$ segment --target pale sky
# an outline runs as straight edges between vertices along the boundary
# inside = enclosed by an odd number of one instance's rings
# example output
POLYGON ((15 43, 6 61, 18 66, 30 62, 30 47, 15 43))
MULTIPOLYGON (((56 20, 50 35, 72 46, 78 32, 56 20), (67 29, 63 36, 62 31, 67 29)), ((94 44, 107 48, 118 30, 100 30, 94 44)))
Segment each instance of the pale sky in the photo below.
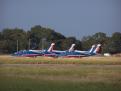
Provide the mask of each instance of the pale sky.
POLYGON ((40 25, 44 27, 47 27, 53 29, 58 32, 68 37, 69 36, 73 36, 79 39, 83 37, 84 36, 95 34, 97 32, 103 32, 109 35, 110 35, 114 32, 121 32, 121 0, 0 0, 0 31, 5 28, 21 28, 25 30, 30 30, 30 28, 36 25, 40 25))

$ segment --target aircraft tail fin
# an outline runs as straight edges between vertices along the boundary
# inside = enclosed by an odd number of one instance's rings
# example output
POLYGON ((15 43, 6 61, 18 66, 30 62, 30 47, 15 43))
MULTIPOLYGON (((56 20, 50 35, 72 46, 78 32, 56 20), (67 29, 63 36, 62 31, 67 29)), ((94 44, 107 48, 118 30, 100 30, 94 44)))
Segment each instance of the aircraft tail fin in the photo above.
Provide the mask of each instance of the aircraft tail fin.
POLYGON ((94 53, 100 53, 101 51, 101 44, 97 44, 97 46, 95 50, 94 49, 94 53))
POLYGON ((69 52, 73 51, 74 50, 75 44, 72 44, 70 48, 69 47, 69 52))
POLYGON ((94 45, 92 45, 91 49, 89 50, 89 54, 90 53, 94 52, 96 46, 94 45))
POLYGON ((54 47, 55 43, 51 43, 50 48, 49 46, 48 52, 52 52, 52 51, 54 47))

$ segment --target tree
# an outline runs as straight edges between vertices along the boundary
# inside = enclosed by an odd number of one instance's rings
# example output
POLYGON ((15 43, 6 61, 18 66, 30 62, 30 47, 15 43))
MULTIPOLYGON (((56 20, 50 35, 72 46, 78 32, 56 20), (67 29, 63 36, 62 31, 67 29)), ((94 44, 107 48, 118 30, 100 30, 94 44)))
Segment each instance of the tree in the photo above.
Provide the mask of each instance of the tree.
POLYGON ((104 45, 103 46, 103 53, 108 52, 109 53, 113 53, 111 54, 116 53, 117 53, 121 52, 121 33, 117 32, 116 32, 112 34, 112 37, 108 37, 104 45))
POLYGON ((93 36, 84 36, 81 41, 82 43, 82 50, 86 50, 90 48, 90 46, 94 44, 95 42, 95 40, 91 37, 93 36))
POLYGON ((121 33, 120 32, 116 32, 112 34, 111 40, 109 44, 110 44, 110 47, 109 48, 111 53, 117 53, 121 52, 121 33))
POLYGON ((62 45, 61 43, 62 50, 68 50, 70 48, 71 44, 75 43, 76 42, 76 38, 74 37, 69 37, 63 40, 62 41, 62 45))
POLYGON ((0 40, 2 40, 2 33, 0 31, 0 40))
POLYGON ((19 49, 19 50, 26 49, 26 41, 27 43, 26 36, 26 32, 24 30, 20 29, 16 29, 18 28, 14 29, 4 29, 2 32, 2 34, 4 42, 1 42, 4 44, 3 49, 9 50, 7 51, 10 53, 11 53, 16 51, 17 43, 17 39, 19 42, 19 47, 18 45, 19 49))
POLYGON ((114 34, 113 32, 111 39, 115 41, 120 41, 121 43, 121 33, 119 32, 115 32, 114 34))
POLYGON ((68 50, 70 48, 71 44, 75 43, 76 44, 75 49, 82 50, 86 50, 90 48, 93 44, 96 44, 101 43, 103 47, 102 48, 102 52, 105 53, 103 52, 117 53, 121 52, 121 34, 120 32, 116 32, 112 34, 112 37, 108 37, 105 33, 100 32, 93 34, 95 35, 89 36, 84 36, 81 41, 78 40, 74 37, 69 37, 67 38, 63 35, 57 32, 56 32, 52 29, 43 27, 39 25, 37 25, 33 27, 32 26, 31 30, 30 30, 26 32, 22 29, 14 28, 16 29, 4 29, 4 30, 0 32, 0 52, 8 53, 12 53, 16 51, 17 49, 17 40, 18 42, 18 46, 19 50, 30 49, 44 49, 49 47, 49 46, 52 42, 56 43, 55 48, 55 49, 60 50, 68 50))
POLYGON ((104 44, 107 37, 105 33, 99 32, 97 33, 95 33, 92 37, 92 38, 94 41, 94 43, 97 43, 104 44))
MULTIPOLYGON (((105 33, 99 32, 97 33, 95 33, 95 34, 91 36, 83 37, 82 42, 82 48, 85 50, 89 49, 93 44, 98 44, 99 43, 103 45, 105 45, 108 40, 108 38, 105 33)), ((104 46, 102 49, 103 51, 104 46)))
POLYGON ((76 44, 75 49, 78 50, 82 50, 82 45, 81 41, 77 40, 76 39, 75 44, 76 44))
POLYGON ((45 42, 46 45, 45 46, 49 45, 50 42, 57 42, 58 40, 65 39, 65 36, 61 35, 63 34, 58 33, 53 30, 49 28, 45 28, 38 25, 33 27, 32 27, 30 31, 29 32, 29 37, 31 40, 31 45, 34 44, 36 45, 36 48, 42 48, 42 40, 43 38, 46 39, 46 44, 45 42))

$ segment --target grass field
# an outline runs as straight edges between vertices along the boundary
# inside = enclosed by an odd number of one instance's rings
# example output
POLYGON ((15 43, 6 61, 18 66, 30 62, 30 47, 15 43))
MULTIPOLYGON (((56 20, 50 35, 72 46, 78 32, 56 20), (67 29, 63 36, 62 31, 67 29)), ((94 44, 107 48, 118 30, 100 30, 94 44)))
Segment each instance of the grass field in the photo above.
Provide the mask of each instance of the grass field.
POLYGON ((39 57, 34 58, 32 57, 16 57, 8 55, 3 55, 1 56, 0 57, 0 64, 84 64, 91 65, 89 64, 98 65, 96 64, 101 65, 121 65, 121 57, 90 57, 74 58, 55 58, 39 57))
POLYGON ((33 58, 13 57, 5 55, 6 56, 0 56, 0 91, 121 91, 121 58, 119 57, 91 57, 76 59, 70 58, 72 59, 62 58, 45 58, 41 57, 33 58))

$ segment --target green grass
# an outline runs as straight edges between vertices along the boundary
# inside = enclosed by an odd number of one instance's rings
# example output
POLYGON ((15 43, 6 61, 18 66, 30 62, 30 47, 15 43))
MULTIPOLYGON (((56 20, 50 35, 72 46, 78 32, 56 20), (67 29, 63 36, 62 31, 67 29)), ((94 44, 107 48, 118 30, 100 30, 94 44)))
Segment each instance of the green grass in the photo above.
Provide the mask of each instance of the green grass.
POLYGON ((18 57, 14 57, 6 55, 2 55, 1 57, 0 55, 0 91, 121 91, 121 57, 88 57, 76 59, 72 58, 48 58, 40 57, 34 58, 18 57))
POLYGON ((119 65, 84 65, 66 64, 40 64, 42 65, 36 64, 7 64, 1 64, 0 67, 0 91, 120 91, 121 89, 121 66, 119 65))
POLYGON ((5 55, 1 55, 0 58, 0 64, 87 64, 87 65, 91 64, 98 65, 96 64, 103 65, 121 65, 121 57, 89 57, 75 58, 77 59, 73 58, 55 58, 39 57, 34 58, 26 57, 17 57, 5 55))
POLYGON ((89 82, 80 82, 74 83, 76 82, 59 81, 50 81, 49 79, 49 81, 34 79, 26 78, 10 77, 4 80, 2 79, 0 79, 2 82, 2 84, 0 84, 1 88, 0 86, 0 91, 120 91, 121 89, 120 84, 114 83, 107 83, 109 84, 100 82, 93 83, 89 82))

